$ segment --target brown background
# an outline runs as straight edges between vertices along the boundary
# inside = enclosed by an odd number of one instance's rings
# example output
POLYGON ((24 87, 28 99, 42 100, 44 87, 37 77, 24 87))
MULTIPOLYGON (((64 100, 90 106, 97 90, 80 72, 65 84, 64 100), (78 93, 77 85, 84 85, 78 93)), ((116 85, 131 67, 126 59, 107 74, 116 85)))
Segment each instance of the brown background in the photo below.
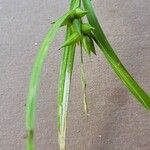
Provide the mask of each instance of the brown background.
MULTIPOLYGON (((98 52, 97 57, 93 56, 91 60, 86 57, 85 62, 88 84, 88 95, 90 110, 90 118, 87 120, 83 113, 81 85, 80 80, 79 55, 79 51, 77 51, 72 85, 68 121, 67 150, 150 150, 150 115, 135 99, 122 84, 111 70, 102 54, 98 52)), ((32 65, 40 43, 44 35, 52 22, 66 11, 68 4, 68 0, 0 0, 0 150, 25 150, 24 140, 23 137, 25 134, 24 120, 25 112, 25 104, 28 86, 29 77, 32 65)), ((102 24, 103 28, 122 61, 140 84, 146 91, 150 92, 150 4, 150 0, 93 0, 97 15, 102 24)), ((51 49, 44 67, 38 102, 37 115, 36 142, 37 150, 57 150, 56 107, 57 84, 60 60, 60 52, 58 49, 64 37, 62 30, 51 49)))

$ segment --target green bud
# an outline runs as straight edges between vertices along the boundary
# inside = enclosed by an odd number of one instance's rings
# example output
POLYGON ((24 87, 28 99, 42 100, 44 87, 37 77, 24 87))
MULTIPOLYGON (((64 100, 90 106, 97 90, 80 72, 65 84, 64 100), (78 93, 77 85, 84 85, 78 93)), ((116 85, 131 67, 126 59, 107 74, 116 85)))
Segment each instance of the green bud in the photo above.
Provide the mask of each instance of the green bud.
POLYGON ((85 23, 81 25, 81 30, 83 34, 86 34, 91 33, 92 29, 93 31, 94 29, 89 23, 85 23))
POLYGON ((94 44, 93 40, 89 37, 87 36, 83 36, 82 40, 82 44, 85 51, 88 55, 91 55, 91 51, 92 52, 96 55, 94 44))
POLYGON ((87 11, 85 11, 79 8, 76 8, 74 11, 74 17, 76 18, 80 18, 84 17, 87 13, 87 11))
POLYGON ((74 10, 70 11, 68 16, 61 25, 61 26, 70 25, 71 25, 75 17, 74 16, 74 10))
POLYGON ((78 32, 73 32, 75 33, 71 34, 61 47, 61 48, 72 45, 73 44, 79 42, 81 38, 81 34, 78 32))
POLYGON ((76 10, 70 11, 70 12, 69 16, 65 19, 61 26, 70 25, 71 25, 73 21, 75 18, 79 19, 86 15, 87 13, 87 11, 85 11, 79 8, 74 9, 76 10))

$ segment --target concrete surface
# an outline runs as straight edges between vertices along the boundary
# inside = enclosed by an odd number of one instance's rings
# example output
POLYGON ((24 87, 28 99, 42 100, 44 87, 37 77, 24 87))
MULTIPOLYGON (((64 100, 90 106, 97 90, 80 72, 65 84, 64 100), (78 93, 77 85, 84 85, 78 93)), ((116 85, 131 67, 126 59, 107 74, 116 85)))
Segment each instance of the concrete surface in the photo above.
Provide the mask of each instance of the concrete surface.
MULTIPOLYGON (((84 116, 83 112, 81 87, 79 73, 79 54, 76 55, 76 60, 73 78, 68 120, 67 150, 150 150, 150 115, 135 99, 127 90, 118 79, 107 64, 101 52, 96 58, 94 55, 90 61, 86 56, 86 67, 88 83, 88 95, 90 110, 90 116, 88 120, 84 116)), ((0 0, 0 150, 25 150, 25 146, 23 137, 25 133, 24 121, 25 111, 25 104, 31 67, 40 43, 50 24, 53 21, 65 11, 67 7, 68 0, 12 0, 0 0)), ((122 61, 136 79, 146 91, 150 92, 150 14, 150 0, 93 0, 96 12, 109 39, 116 50, 122 61)), ((56 113, 57 80, 59 71, 60 57, 59 45, 63 38, 63 30, 59 37, 58 35, 51 49, 44 68, 38 101, 36 140, 37 150, 57 150, 56 113)))

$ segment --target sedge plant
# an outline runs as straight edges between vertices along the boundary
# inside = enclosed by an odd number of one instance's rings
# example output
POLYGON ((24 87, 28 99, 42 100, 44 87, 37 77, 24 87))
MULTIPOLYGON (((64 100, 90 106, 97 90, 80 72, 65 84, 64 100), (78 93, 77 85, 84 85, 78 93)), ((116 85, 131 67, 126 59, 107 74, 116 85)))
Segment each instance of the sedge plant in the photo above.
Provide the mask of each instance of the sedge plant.
POLYGON ((60 69, 60 73, 58 89, 57 105, 58 127, 58 141, 60 150, 65 150, 66 133, 67 125, 67 116, 69 97, 70 92, 71 80, 73 69, 74 59, 76 51, 77 46, 80 47, 81 57, 81 78, 83 90, 84 98, 84 109, 86 114, 88 115, 88 108, 86 98, 86 78, 85 78, 83 54, 87 54, 89 57, 96 54, 95 48, 95 44, 99 46, 100 51, 102 51, 108 62, 114 71, 123 83, 127 88, 144 107, 148 110, 150 110, 150 97, 138 84, 123 65, 114 51, 111 45, 107 39, 99 23, 90 0, 70 0, 70 7, 67 13, 66 13, 56 21, 53 23, 45 37, 40 47, 33 66, 32 71, 29 88, 28 96, 26 106, 26 128, 27 132, 26 145, 26 150, 35 150, 34 134, 35 128, 36 111, 37 95, 39 87, 40 78, 44 62, 47 56, 48 50, 52 43, 60 27, 66 28, 66 32, 64 44, 60 45, 60 49, 62 49, 62 55, 60 69), (87 17, 87 21, 85 21, 84 17, 87 17))

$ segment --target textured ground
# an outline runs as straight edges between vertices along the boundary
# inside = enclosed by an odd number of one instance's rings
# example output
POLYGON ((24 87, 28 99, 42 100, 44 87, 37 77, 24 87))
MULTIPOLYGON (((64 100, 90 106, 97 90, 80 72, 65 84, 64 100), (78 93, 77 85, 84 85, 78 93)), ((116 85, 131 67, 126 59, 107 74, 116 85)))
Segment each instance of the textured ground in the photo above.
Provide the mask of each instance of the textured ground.
MULTIPOLYGON (((79 72, 79 54, 76 55, 75 69, 74 70, 68 121, 67 150, 150 150, 150 114, 146 111, 143 108, 127 90, 122 84, 111 70, 101 52, 96 58, 94 55, 90 61, 87 57, 85 67, 86 67, 88 83, 88 95, 90 110, 90 116, 87 121, 83 113, 82 96, 79 72)), ((64 0, 0 0, 0 150, 25 150, 24 139, 25 130, 24 126, 25 106, 29 77, 36 52, 43 37, 51 23, 66 10, 68 1, 64 0)), ((122 61, 129 70, 144 89, 150 93, 150 6, 150 0, 93 0, 97 15, 102 24, 105 32, 122 61)), ((63 30, 56 39, 50 52, 44 68, 38 101, 38 111, 36 139, 37 150, 58 150, 57 144, 56 111, 57 82, 59 70, 60 56, 59 45, 63 38, 63 30)))

